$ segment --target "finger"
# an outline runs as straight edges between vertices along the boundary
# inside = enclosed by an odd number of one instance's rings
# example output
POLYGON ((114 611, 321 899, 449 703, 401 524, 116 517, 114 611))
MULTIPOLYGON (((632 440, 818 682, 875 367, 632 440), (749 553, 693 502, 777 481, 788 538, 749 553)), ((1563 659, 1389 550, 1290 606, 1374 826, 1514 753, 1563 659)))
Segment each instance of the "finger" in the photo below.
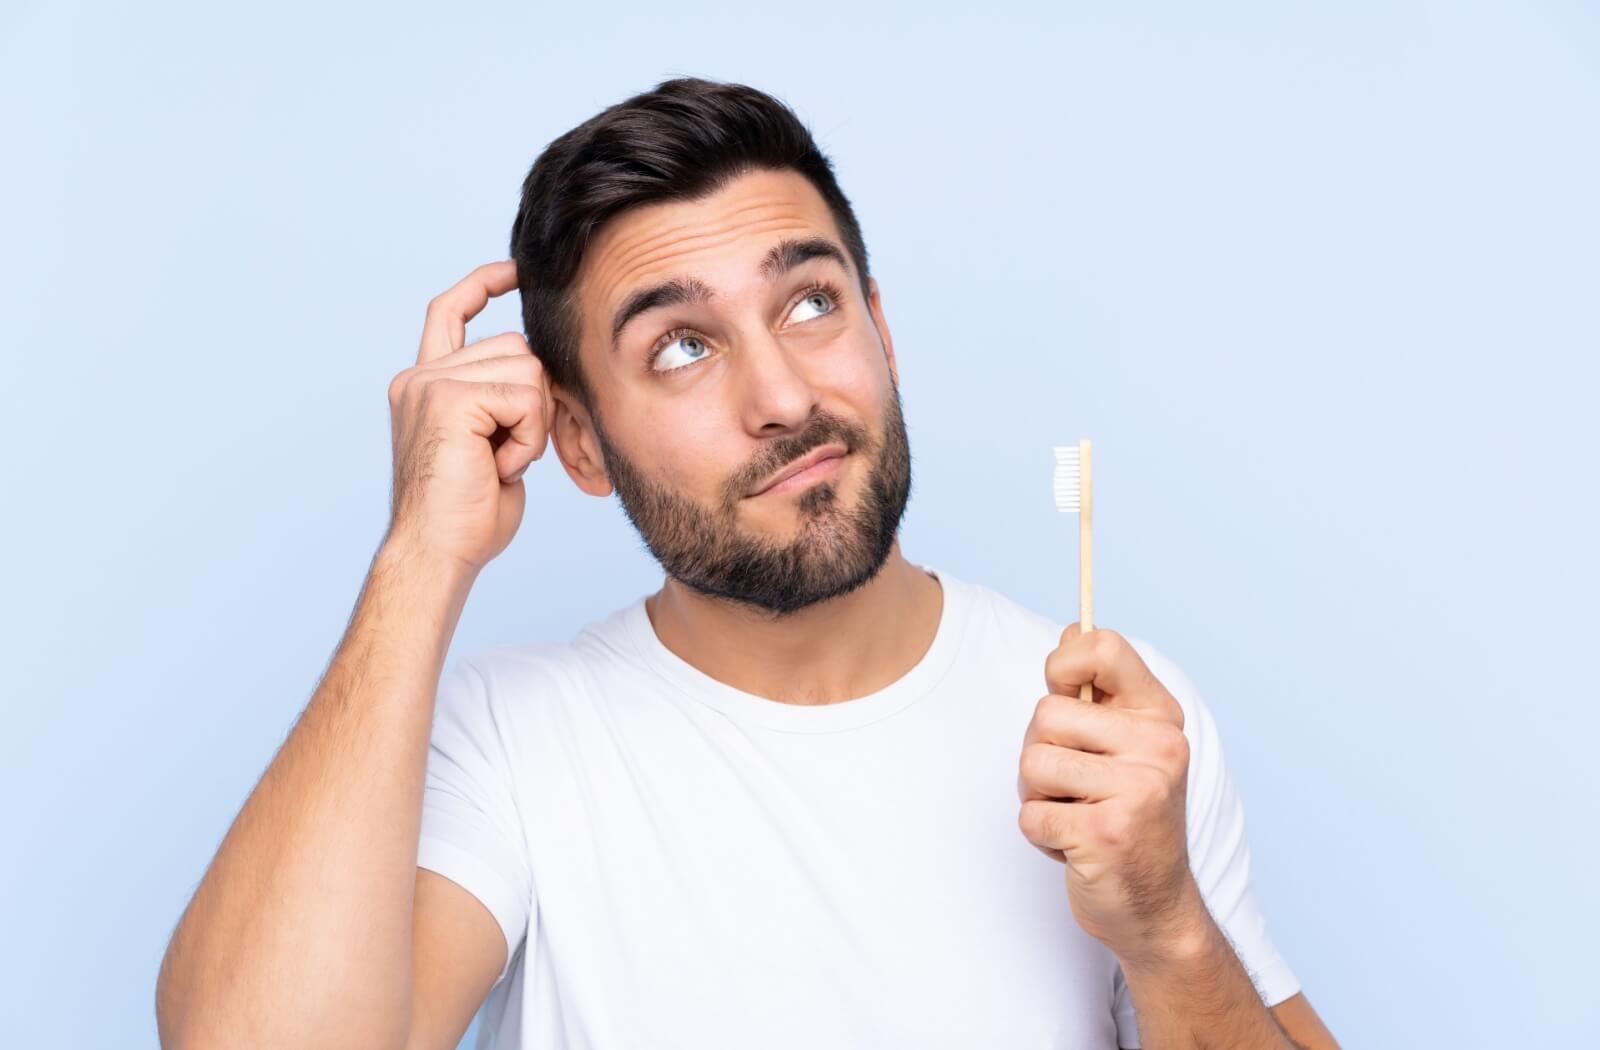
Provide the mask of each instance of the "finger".
POLYGON ((1078 803, 1031 799, 1023 802, 1019 814, 1019 827, 1030 842, 1061 860, 1065 858, 1055 854, 1079 850, 1082 839, 1081 831, 1092 803, 1078 803))
MULTIPOLYGON (((514 351, 497 357, 481 357, 452 365, 442 363, 460 359, 473 347, 464 347, 435 363, 412 371, 429 379, 445 376, 455 379, 466 379, 472 383, 507 383, 538 387, 542 419, 549 422, 550 400, 550 385, 541 360, 516 348, 527 345, 518 339, 498 344, 514 351)), ((510 438, 510 430, 502 425, 490 437, 498 463, 513 463, 516 469, 530 463, 517 448, 501 453, 510 438)), ((544 442, 539 442, 539 451, 533 454, 533 460, 544 454, 544 442)))
POLYGON ((419 364, 437 359, 462 348, 465 342, 465 323, 482 311, 490 298, 504 293, 517 286, 517 273, 514 261, 507 259, 481 265, 456 284, 430 301, 426 313, 418 359, 419 364))
POLYGON ((531 352, 524 336, 518 332, 505 332, 472 343, 450 353, 413 367, 419 371, 429 371, 440 368, 446 368, 472 361, 501 356, 525 356, 538 360, 531 352))
POLYGON ((1149 686, 1155 677, 1124 637, 1109 628, 1095 628, 1085 634, 1078 623, 1073 623, 1062 632, 1060 645, 1046 657, 1045 678, 1048 689, 1053 693, 1078 695, 1083 683, 1092 683, 1095 689, 1112 697, 1128 697, 1149 686))
MULTIPOLYGON (((542 457, 548 437, 548 425, 552 404, 548 391, 548 385, 542 365, 529 354, 514 354, 505 356, 489 357, 429 372, 478 383, 507 383, 517 386, 531 386, 538 390, 540 409, 538 421, 544 431, 534 443, 537 450, 528 457, 524 456, 525 448, 514 447, 508 450, 507 445, 512 444, 516 432, 502 424, 489 439, 495 450, 497 463, 501 465, 501 476, 506 479, 527 464, 542 457)), ((532 435, 526 433, 517 440, 522 446, 528 445, 532 435)))
POLYGON ((546 405, 542 386, 499 381, 475 382, 440 376, 432 382, 449 396, 466 400, 474 408, 472 430, 484 438, 492 437, 501 426, 509 432, 505 441, 494 453, 498 475, 504 483, 511 483, 526 466, 543 453, 548 437, 546 422, 546 405))
POLYGON ((1047 694, 1037 704, 1024 736, 1024 744, 1039 741, 1099 754, 1122 755, 1138 749, 1141 726, 1134 723, 1141 717, 1135 713, 1101 704, 1087 704, 1077 697, 1047 694))
MULTIPOLYGON (((513 353, 504 355, 487 355, 450 364, 431 365, 415 371, 429 379, 445 377, 481 382, 508 382, 542 387, 544 370, 541 363, 530 354, 513 353)), ((440 361, 455 361, 455 354, 440 361)))
POLYGON ((1094 802, 1113 797, 1121 792, 1123 784, 1117 761, 1100 756, 1040 741, 1024 745, 1019 762, 1018 797, 1025 801, 1031 799, 1073 799, 1086 802, 1094 802))
POLYGON ((543 363, 528 350, 527 343, 520 333, 506 332, 474 343, 427 363, 408 367, 395 377, 396 384, 403 386, 445 376, 479 381, 496 380, 537 384, 543 387, 548 401, 548 384, 543 375, 543 363), (489 361, 497 362, 493 370, 475 369, 462 370, 462 366, 489 361))
POLYGON ((496 384, 496 388, 503 387, 516 393, 510 406, 525 404, 530 406, 515 423, 507 423, 501 415, 496 417, 510 432, 494 453, 499 475, 504 483, 514 483, 532 462, 543 456, 548 440, 548 404, 541 386, 536 384, 496 384))

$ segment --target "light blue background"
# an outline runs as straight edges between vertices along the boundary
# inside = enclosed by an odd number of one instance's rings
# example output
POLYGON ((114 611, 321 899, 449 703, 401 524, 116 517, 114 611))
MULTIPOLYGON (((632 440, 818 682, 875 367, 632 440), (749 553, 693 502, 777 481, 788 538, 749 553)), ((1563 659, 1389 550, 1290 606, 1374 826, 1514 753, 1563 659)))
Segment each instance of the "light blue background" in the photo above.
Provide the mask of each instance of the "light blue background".
MULTIPOLYGON (((1595 1037, 1596 689, 1596 394, 1600 387, 1600 27, 1592 5, 1531 2, 981 6, 981 13, 846 4, 566 7, 105 6, 31 2, 0 14, 0 294, 3 298, 5 754, 1 1044, 18 1047, 153 1047, 155 970, 180 909, 331 657, 386 519, 390 460, 386 383, 413 359, 426 301, 480 263, 502 256, 522 176, 547 141, 608 104, 681 72, 749 82, 789 100, 814 130, 858 209, 896 340, 917 473, 902 542, 909 557, 986 584, 1065 621, 1076 618, 1076 522, 1051 508, 1051 445, 1094 439, 1096 622, 1150 639, 1186 667, 1216 711, 1246 806, 1258 889, 1272 932, 1317 1008, 1347 1047, 1556 1045, 1595 1037)), ((519 537, 477 582, 453 648, 557 638, 654 588, 659 575, 613 500, 588 499, 547 458, 529 473, 530 509, 519 537)), ((517 327, 515 296, 493 303, 469 338, 517 327)))

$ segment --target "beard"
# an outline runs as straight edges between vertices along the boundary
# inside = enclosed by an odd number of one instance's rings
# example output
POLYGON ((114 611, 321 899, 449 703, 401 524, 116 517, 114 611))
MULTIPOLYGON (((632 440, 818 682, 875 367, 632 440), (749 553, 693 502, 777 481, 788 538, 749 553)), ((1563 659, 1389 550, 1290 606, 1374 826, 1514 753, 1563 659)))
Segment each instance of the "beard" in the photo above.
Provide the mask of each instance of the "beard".
POLYGON ((898 386, 893 382, 883 410, 883 437, 874 444, 864 429, 828 412, 816 413, 801 433, 772 441, 751 464, 727 479, 717 508, 709 511, 696 501, 649 478, 608 439, 597 412, 592 417, 608 471, 625 513, 666 573, 699 593, 781 616, 859 588, 878 573, 890 553, 911 489, 911 463, 898 386), (737 512, 744 497, 774 473, 830 440, 842 444, 849 454, 865 454, 869 468, 857 505, 845 507, 833 478, 813 483, 793 498, 801 520, 797 536, 785 543, 741 528, 737 512))

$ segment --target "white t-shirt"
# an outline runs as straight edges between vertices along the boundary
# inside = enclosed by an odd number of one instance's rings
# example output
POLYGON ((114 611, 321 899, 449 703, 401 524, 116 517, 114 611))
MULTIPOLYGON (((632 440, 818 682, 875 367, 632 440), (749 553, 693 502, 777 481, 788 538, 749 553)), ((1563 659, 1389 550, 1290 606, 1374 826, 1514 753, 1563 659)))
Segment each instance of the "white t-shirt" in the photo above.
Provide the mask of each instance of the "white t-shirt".
MULTIPOLYGON (((715 680, 674 654, 657 638, 641 599, 584 628, 571 642, 484 647, 457 659, 441 677, 428 761, 418 863, 467 888, 496 917, 510 948, 507 965, 487 998, 477 1047, 534 1050, 669 1048, 1107 1048, 1140 1046, 1133 1005, 1115 956, 1075 923, 1062 866, 1031 845, 1018 826, 1017 776, 1024 733, 1045 687, 1043 665, 1064 627, 986 588, 924 565, 943 584, 942 616, 929 650, 902 678, 863 698, 812 707, 767 700, 715 680)), ((1251 882, 1244 818, 1211 713, 1185 673, 1146 642, 1123 633, 1182 706, 1191 749, 1187 791, 1188 850, 1200 890, 1268 1006, 1298 992, 1299 983, 1268 937, 1251 882)))

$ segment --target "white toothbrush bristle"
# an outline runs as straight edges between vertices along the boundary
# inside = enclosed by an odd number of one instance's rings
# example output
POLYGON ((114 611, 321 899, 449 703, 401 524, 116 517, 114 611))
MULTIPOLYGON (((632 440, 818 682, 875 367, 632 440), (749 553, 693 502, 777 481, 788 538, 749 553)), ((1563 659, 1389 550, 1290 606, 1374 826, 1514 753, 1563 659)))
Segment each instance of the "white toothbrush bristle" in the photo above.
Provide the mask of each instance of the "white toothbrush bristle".
POLYGON ((1074 513, 1081 511, 1081 495, 1080 448, 1076 446, 1067 447, 1054 446, 1056 463, 1053 485, 1055 505, 1059 512, 1074 513))

